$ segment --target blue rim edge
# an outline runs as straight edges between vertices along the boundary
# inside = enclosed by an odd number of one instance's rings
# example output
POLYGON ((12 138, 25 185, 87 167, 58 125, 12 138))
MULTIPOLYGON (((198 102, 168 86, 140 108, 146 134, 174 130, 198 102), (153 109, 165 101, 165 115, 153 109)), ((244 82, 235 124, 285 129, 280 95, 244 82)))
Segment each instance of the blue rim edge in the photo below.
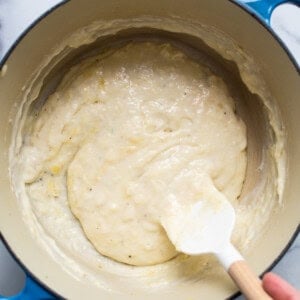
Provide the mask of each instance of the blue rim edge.
MULTIPOLYGON (((35 275, 29 270, 27 266, 24 265, 24 264, 14 252, 13 250, 8 243, 1 232, 0 233, 0 239, 10 254, 18 264, 21 268, 22 268, 26 275, 26 277, 29 276, 39 285, 49 293, 53 295, 50 295, 54 297, 57 299, 65 299, 55 291, 51 288, 49 287, 43 282, 35 275)), ((26 285, 26 280, 25 278, 24 286, 22 290, 15 295, 10 296, 6 296, 7 298, 4 297, 4 299, 9 299, 16 296, 21 295, 26 285)))
MULTIPOLYGON (((297 62, 293 55, 288 48, 284 42, 276 33, 270 26, 270 25, 265 22, 265 20, 260 17, 259 12, 255 12, 253 8, 249 7, 246 3, 241 2, 238 0, 229 0, 229 2, 241 8, 251 16, 263 26, 273 37, 276 40, 286 53, 294 66, 299 75, 300 73, 300 67, 297 62)), ((297 2, 295 3, 291 1, 291 3, 299 7, 300 6, 297 2)), ((288 0, 285 2, 289 2, 288 0)))
POLYGON ((235 0, 235 1, 240 3, 240 4, 245 6, 251 10, 255 13, 258 14, 261 19, 269 26, 270 26, 270 22, 271 18, 273 12, 276 7, 282 4, 289 3, 294 4, 298 6, 300 5, 300 0, 235 0))
MULTIPOLYGON (((264 22, 261 18, 244 3, 236 2, 239 0, 229 0, 229 2, 237 6, 242 9, 246 12, 262 25, 273 37, 276 40, 286 53, 296 70, 299 75, 300 73, 300 67, 292 54, 283 41, 268 24, 264 22)), ((0 61, 0 71, 2 67, 3 67, 13 51, 21 41, 29 32, 30 30, 51 13, 71 0, 63 0, 45 12, 25 29, 19 36, 8 50, 4 56, 0 61)), ((31 276, 37 283, 47 291, 53 294, 53 296, 59 299, 65 299, 55 291, 49 287, 30 271, 23 263, 14 252, 9 245, 1 232, 0 233, 0 239, 6 247, 8 251, 25 272, 31 276)), ((279 254, 278 256, 270 265, 260 276, 260 279, 266 273, 272 270, 279 262, 284 256, 297 237, 300 232, 300 223, 296 229, 291 238, 287 244, 279 254)), ((242 294, 238 292, 227 298, 228 300, 232 300, 236 298, 242 294)))

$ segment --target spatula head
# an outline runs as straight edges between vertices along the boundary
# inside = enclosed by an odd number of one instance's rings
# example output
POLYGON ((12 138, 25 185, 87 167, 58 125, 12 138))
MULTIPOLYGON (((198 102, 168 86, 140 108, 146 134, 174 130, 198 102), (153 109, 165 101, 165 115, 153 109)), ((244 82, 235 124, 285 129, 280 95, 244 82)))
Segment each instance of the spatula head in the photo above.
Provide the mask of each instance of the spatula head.
POLYGON ((162 224, 168 235, 171 241, 179 252, 181 252, 192 255, 196 255, 206 253, 216 253, 220 251, 224 245, 228 245, 235 222, 235 213, 234 209, 228 200, 222 195, 218 194, 217 197, 208 199, 201 199, 197 202, 187 207, 182 207, 174 213, 174 212, 163 220, 162 224))

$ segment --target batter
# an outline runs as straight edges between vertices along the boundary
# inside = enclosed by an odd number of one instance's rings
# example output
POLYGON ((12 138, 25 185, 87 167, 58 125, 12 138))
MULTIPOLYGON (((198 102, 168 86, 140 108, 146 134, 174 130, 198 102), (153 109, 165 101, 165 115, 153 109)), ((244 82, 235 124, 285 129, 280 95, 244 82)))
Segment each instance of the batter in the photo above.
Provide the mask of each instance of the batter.
POLYGON ((246 168, 246 129, 242 120, 236 115, 234 103, 223 81, 205 67, 192 60, 179 50, 170 45, 151 42, 135 42, 89 59, 71 69, 57 89, 47 100, 42 109, 33 116, 21 153, 24 162, 23 174, 28 196, 43 225, 51 231, 52 224, 67 226, 62 222, 64 214, 73 214, 78 220, 86 237, 98 252, 117 261, 132 265, 152 265, 167 261, 178 254, 161 226, 162 221, 174 207, 195 202, 211 189, 216 189, 234 204, 241 192, 246 168))

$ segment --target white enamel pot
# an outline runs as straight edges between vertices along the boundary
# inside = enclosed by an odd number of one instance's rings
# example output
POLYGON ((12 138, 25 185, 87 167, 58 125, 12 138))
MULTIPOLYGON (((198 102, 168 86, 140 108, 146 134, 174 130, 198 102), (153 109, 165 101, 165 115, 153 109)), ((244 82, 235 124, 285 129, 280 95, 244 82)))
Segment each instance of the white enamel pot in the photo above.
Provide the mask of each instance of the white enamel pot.
POLYGON ((300 87, 299 70, 288 51, 269 27, 270 15, 275 6, 284 1, 277 0, 261 1, 195 0, 176 1, 172 0, 132 0, 128 1, 122 0, 101 1, 97 0, 72 0, 65 1, 45 14, 24 33, 0 63, 1 74, 0 79, 0 139, 0 226, 2 239, 27 273, 26 285, 23 291, 12 299, 52 299, 58 297, 73 299, 166 299, 222 299, 234 296, 237 291, 233 284, 224 287, 219 283, 200 281, 195 284, 179 288, 176 284, 143 294, 134 289, 134 284, 129 292, 107 290, 86 281, 78 281, 45 251, 34 238, 23 219, 16 197, 11 188, 8 167, 8 154, 12 131, 11 112, 20 102, 23 85, 36 69, 52 47, 65 39, 76 30, 98 20, 127 19, 148 15, 160 17, 176 16, 193 20, 218 28, 233 38, 246 52, 250 54, 261 67, 262 74, 272 94, 276 98, 287 132, 288 175, 283 198, 284 206, 276 215, 272 216, 267 231, 257 243, 255 250, 246 257, 258 275, 273 267, 299 232, 300 206, 300 186, 299 182, 300 172, 300 87))

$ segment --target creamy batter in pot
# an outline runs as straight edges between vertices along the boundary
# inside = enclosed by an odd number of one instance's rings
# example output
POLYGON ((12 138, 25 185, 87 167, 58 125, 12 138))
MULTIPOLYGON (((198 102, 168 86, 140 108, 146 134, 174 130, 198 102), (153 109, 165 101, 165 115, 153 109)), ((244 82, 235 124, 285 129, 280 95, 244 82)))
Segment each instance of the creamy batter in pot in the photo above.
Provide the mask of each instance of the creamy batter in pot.
MULTIPOLYGON (((54 201, 68 206, 80 222, 87 237, 99 252, 118 261, 136 265, 145 265, 163 262, 175 256, 176 252, 161 225, 161 219, 177 202, 186 203, 197 201, 209 188, 216 189, 234 203, 240 193, 246 167, 246 138, 245 125, 234 112, 234 104, 222 80, 168 44, 142 43, 132 43, 117 50, 89 60, 74 68, 48 100, 32 123, 32 127, 21 154, 26 164, 24 168, 24 177, 28 195, 37 211, 54 201)), ((59 218, 61 211, 55 211, 40 219, 47 229, 53 226, 49 218, 59 218)))
MULTIPOLYGON (((281 196, 284 177, 283 129, 275 106, 271 106, 267 91, 253 62, 238 49, 225 51, 230 43, 224 38, 224 50, 213 29, 205 35, 207 29, 186 24, 185 31, 197 35, 212 47, 218 39, 217 51, 227 59, 235 59, 244 82, 253 94, 260 96, 263 110, 261 117, 266 126, 266 145, 260 148, 258 157, 252 154, 258 149, 252 141, 257 131, 251 128, 251 115, 247 109, 240 109, 241 114, 236 113, 239 99, 234 98, 224 78, 174 45, 160 41, 133 41, 101 51, 73 66, 50 96, 35 104, 40 85, 28 88, 16 127, 15 138, 12 146, 11 171, 14 186, 30 228, 50 254, 80 279, 92 280, 99 286, 99 269, 121 276, 130 276, 159 285, 163 283, 207 273, 217 273, 215 264, 210 256, 191 258, 178 254, 161 226, 162 221, 170 211, 181 205, 189 204, 212 193, 223 193, 235 208, 238 217, 232 240, 242 252, 249 251, 256 235, 263 230, 269 215, 281 196), (260 181, 250 177, 252 171, 259 173, 260 181)), ((90 27, 91 36, 82 38, 82 31, 66 42, 74 47, 94 40, 97 30, 111 33, 129 25, 123 20, 104 28, 96 24, 90 27)), ((161 25, 150 18, 144 23, 175 31, 180 21, 167 20, 161 25)), ((133 20, 129 26, 135 26, 133 20)))

